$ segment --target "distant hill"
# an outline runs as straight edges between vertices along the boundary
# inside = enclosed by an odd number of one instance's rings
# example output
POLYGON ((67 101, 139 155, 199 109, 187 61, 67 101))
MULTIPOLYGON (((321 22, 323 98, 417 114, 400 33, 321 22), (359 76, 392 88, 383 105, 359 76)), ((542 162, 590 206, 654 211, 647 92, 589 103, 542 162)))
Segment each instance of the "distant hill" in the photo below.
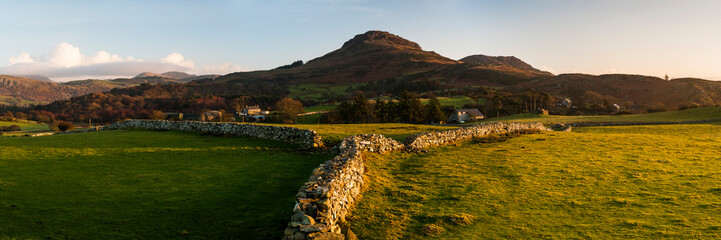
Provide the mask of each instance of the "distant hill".
POLYGON ((16 77, 20 77, 32 79, 40 81, 49 82, 55 82, 45 76, 39 75, 19 75, 16 77))
POLYGON ((168 72, 160 74, 148 72, 144 72, 134 77, 133 78, 133 79, 150 77, 161 78, 178 79, 178 80, 182 79, 186 79, 198 77, 197 75, 194 75, 182 72, 174 71, 170 71, 172 72, 168 72))
POLYGON ((557 95, 569 97, 577 102, 590 103, 597 103, 604 100, 611 102, 639 108, 660 107, 675 108, 681 106, 692 106, 715 105, 721 104, 721 82, 690 78, 676 79, 668 81, 655 77, 638 75, 614 74, 596 76, 584 74, 562 74, 558 76, 538 79, 520 84, 513 87, 519 90, 529 88, 544 92, 553 93, 557 95))
MULTIPOLYGON (((128 79, 98 80, 93 79, 73 81, 61 83, 35 80, 30 78, 5 75, 0 75, 0 104, 23 106, 42 104, 77 96, 85 95, 91 93, 108 91, 115 88, 120 88, 136 86, 147 83, 152 84, 180 84, 186 82, 179 79, 163 77, 164 76, 156 77, 151 76, 145 77, 137 77, 128 79)), ((192 77, 197 78, 198 76, 192 77)))

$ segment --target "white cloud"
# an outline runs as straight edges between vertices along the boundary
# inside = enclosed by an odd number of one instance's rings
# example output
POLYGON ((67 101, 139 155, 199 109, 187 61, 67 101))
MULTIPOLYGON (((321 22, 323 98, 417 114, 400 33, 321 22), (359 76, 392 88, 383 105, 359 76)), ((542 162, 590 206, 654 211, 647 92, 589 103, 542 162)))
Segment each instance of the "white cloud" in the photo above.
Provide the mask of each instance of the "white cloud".
POLYGON ((52 64, 63 67, 71 67, 80 65, 82 61, 85 56, 80 52, 79 48, 72 45, 64 42, 57 45, 51 50, 49 54, 50 60, 49 60, 52 64))
POLYGON ((194 62, 185 60, 184 56, 178 53, 171 53, 166 57, 160 60, 160 62, 168 63, 180 66, 186 67, 191 69, 195 66, 194 62))
POLYGON ((193 74, 225 74, 244 70, 239 66, 229 62, 218 65, 205 65, 197 68, 194 62, 185 58, 182 54, 174 52, 157 61, 147 61, 129 56, 125 57, 103 51, 87 56, 82 53, 79 48, 69 43, 63 43, 56 45, 48 54, 48 61, 43 57, 34 57, 26 52, 9 58, 10 66, 0 67, 0 73, 14 75, 42 75, 59 82, 92 78, 97 79, 108 79, 122 77, 131 77, 143 72, 163 73, 170 71, 181 71, 193 74))
POLYGON ((19 55, 19 56, 16 57, 12 56, 9 59, 11 65, 15 64, 24 63, 31 63, 35 60, 26 52, 24 52, 19 55))

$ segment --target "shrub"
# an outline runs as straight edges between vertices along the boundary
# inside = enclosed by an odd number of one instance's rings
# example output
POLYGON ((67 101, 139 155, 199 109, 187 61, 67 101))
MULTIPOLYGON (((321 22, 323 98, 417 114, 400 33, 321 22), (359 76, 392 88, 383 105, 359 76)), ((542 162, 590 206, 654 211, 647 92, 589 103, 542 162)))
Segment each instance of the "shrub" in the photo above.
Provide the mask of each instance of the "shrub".
POLYGON ((0 132, 5 132, 18 131, 22 131, 22 129, 17 125, 12 125, 8 126, 0 127, 0 132))
POLYGON ((63 122, 58 123, 57 127, 59 131, 64 132, 69 131, 75 129, 75 125, 74 124, 70 122, 66 122, 62 121, 63 122))

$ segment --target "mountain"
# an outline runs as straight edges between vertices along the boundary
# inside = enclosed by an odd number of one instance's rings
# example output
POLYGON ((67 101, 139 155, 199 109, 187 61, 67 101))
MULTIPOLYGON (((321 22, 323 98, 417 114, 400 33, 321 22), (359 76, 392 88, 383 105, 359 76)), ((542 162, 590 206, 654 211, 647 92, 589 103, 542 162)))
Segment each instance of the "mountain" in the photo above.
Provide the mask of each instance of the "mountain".
POLYGON ((347 41, 338 49, 322 56, 309 61, 305 64, 288 68, 280 68, 272 70, 235 73, 219 77, 214 81, 244 83, 260 81, 283 85, 314 84, 323 84, 333 86, 366 83, 377 83, 391 79, 402 82, 402 85, 430 85, 442 85, 449 88, 470 85, 505 85, 540 77, 552 76, 552 74, 535 69, 524 63, 524 68, 515 68, 513 64, 503 68, 492 68, 474 63, 466 63, 448 58, 432 51, 424 51, 419 44, 390 33, 381 31, 369 31, 358 35, 347 41))

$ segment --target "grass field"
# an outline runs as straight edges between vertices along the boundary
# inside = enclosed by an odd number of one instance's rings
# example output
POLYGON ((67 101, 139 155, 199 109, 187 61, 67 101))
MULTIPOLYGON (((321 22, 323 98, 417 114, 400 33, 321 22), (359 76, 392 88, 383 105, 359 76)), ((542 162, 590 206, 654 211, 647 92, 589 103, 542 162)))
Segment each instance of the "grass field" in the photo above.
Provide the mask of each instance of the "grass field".
POLYGON ((314 130, 321 134, 321 136, 326 144, 339 142, 344 138, 348 136, 362 134, 381 134, 394 139, 398 141, 402 141, 409 136, 414 133, 453 129, 458 127, 435 126, 392 123, 376 123, 374 124, 304 124, 288 125, 288 126, 297 128, 314 130))
POLYGON ((304 112, 312 112, 325 111, 329 111, 337 108, 339 106, 337 105, 316 105, 318 106, 313 106, 304 108, 304 112))
POLYGON ((369 184, 350 220, 352 230, 362 239, 574 239, 721 239, 721 134, 721 125, 667 125, 662 126, 600 127, 574 129, 573 133, 557 132, 519 136, 502 142, 490 141, 474 141, 435 149, 427 154, 396 153, 384 156, 370 155, 371 160, 367 161, 369 184), (449 220, 452 215, 472 215, 473 222, 456 223, 449 220), (428 224, 434 224, 442 229, 439 233, 423 233, 422 228, 428 224))
POLYGON ((23 130, 21 131, 37 131, 50 130, 50 129, 47 124, 32 123, 28 122, 28 123, 8 122, 4 121, 0 121, 0 126, 4 126, 17 125, 23 130))
MULTIPOLYGON (((452 106, 457 109, 459 109, 463 107, 463 105, 473 103, 481 104, 485 104, 485 100, 483 99, 477 101, 469 97, 463 96, 458 96, 454 97, 439 97, 438 99, 441 105, 444 106, 452 106)), ((427 104, 428 100, 424 99, 420 101, 424 104, 427 104)))
POLYGON ((29 138, 0 138, 0 235, 0 239, 280 239, 291 212, 295 194, 314 168, 333 156, 295 151, 295 146, 276 142, 249 138, 205 136, 195 134, 174 132, 125 131, 119 130, 29 138))
POLYGON ((522 122, 543 122, 544 124, 557 123, 580 122, 641 122, 664 121, 689 121, 694 120, 721 119, 721 107, 703 107, 684 110, 644 114, 624 115, 609 115, 587 116, 564 116, 554 115, 524 114, 520 114, 506 117, 485 119, 485 121, 522 122))

